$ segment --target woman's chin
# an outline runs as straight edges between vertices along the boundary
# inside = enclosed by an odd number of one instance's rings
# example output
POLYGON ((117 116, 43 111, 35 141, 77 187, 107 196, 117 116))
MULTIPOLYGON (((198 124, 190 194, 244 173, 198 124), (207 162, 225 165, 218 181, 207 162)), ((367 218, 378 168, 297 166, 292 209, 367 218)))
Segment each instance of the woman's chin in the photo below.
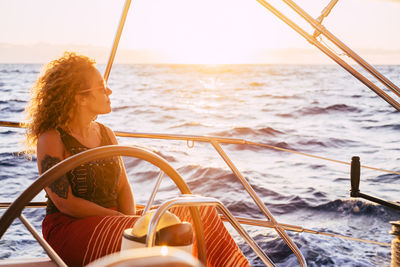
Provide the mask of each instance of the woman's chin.
POLYGON ((100 114, 98 115, 103 114, 107 114, 111 112, 112 111, 111 107, 107 107, 109 108, 106 108, 97 114, 100 114))

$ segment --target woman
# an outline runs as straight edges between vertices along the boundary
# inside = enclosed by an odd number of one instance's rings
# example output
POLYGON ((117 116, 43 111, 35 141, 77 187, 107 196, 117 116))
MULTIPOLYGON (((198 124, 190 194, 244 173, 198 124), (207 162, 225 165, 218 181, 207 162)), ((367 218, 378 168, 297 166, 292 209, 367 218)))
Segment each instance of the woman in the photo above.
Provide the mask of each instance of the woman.
MULTIPOLYGON (((42 224, 43 236, 53 248, 69 266, 82 266, 100 257, 120 250, 121 234, 124 229, 132 227, 137 219, 134 199, 122 161, 118 156, 105 159, 92 161, 70 171, 45 188, 48 198, 46 214, 42 224)), ((36 148, 38 168, 41 174, 64 159, 88 149, 106 145, 117 144, 116 137, 111 129, 95 121, 98 115, 111 112, 109 96, 112 92, 107 86, 95 66, 95 62, 87 57, 66 52, 62 57, 49 63, 34 85, 32 99, 27 109, 29 120, 27 134, 27 145, 36 148)), ((212 266, 241 263, 248 264, 243 255, 227 232, 214 209, 201 209, 202 223, 211 227, 204 228, 208 258, 206 264, 212 266), (229 253, 220 253, 229 247, 229 253), (215 238, 222 240, 222 242, 214 242, 215 238)), ((191 220, 187 209, 179 208, 174 211, 182 220, 191 220)))

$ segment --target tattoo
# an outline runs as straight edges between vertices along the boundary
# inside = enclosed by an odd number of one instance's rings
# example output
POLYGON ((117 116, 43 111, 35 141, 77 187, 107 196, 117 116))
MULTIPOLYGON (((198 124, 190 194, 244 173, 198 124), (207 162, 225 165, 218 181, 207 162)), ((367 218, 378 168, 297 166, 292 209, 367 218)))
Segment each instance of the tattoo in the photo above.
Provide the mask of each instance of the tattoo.
MULTIPOLYGON (((50 183, 49 187, 55 194, 61 198, 67 199, 68 196, 69 182, 65 174, 51 184, 50 183)), ((41 171, 42 173, 46 171, 61 161, 60 159, 56 157, 52 157, 46 154, 41 162, 41 171)))

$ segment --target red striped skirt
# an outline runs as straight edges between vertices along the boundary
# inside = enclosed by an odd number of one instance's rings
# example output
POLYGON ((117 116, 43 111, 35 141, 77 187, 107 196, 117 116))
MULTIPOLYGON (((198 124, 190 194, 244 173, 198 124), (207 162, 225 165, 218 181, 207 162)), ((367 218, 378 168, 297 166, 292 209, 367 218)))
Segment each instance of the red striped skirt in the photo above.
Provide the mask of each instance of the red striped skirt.
MULTIPOLYGON (((94 216, 78 219, 59 213, 55 213, 46 216, 42 224, 42 228, 43 236, 52 247, 68 266, 83 266, 99 258, 112 253, 120 251, 121 247, 122 232, 126 229, 132 227, 139 217, 125 216, 94 216)), ((251 266, 226 229, 214 207, 201 207, 199 210, 203 226, 207 258, 207 266, 251 266)), ((192 222, 190 213, 187 207, 177 207, 169 210, 177 215, 182 221, 192 222)), ((193 255, 197 256, 196 239, 193 248, 193 255)), ((138 215, 142 212, 138 210, 138 215)))

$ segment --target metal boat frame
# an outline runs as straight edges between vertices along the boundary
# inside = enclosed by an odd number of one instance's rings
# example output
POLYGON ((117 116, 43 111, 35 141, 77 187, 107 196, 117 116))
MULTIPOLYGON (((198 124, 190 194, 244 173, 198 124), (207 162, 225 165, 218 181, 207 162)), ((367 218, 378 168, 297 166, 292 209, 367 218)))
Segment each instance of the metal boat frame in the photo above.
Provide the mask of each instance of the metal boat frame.
MULTIPOLYGON (((301 266, 306 266, 306 261, 297 246, 286 233, 287 230, 301 232, 306 232, 319 234, 323 233, 303 228, 299 226, 279 223, 275 219, 251 186, 236 167, 222 148, 220 144, 230 144, 253 145, 277 149, 281 149, 264 144, 252 142, 240 139, 204 136, 159 134, 149 133, 138 133, 116 132, 116 136, 125 137, 178 140, 185 140, 188 146, 192 147, 195 142, 205 142, 211 144, 241 183, 244 188, 264 215, 267 220, 258 220, 246 218, 234 218, 219 201, 210 198, 192 197, 184 197, 167 202, 166 207, 173 205, 214 205, 236 229, 240 229, 240 223, 263 226, 273 228, 289 247, 297 257, 301 266)), ((343 43, 325 28, 322 24, 323 19, 328 16, 338 0, 332 0, 317 19, 313 18, 291 0, 281 0, 286 4, 302 18, 312 26, 315 31, 313 34, 308 33, 296 24, 281 12, 265 0, 256 0, 263 6, 307 40, 346 70, 400 112, 400 104, 386 92, 378 87, 375 83, 360 73, 348 63, 337 55, 328 47, 316 38, 320 36, 326 38, 369 73, 378 81, 398 97, 400 96, 400 89, 343 43)), ((104 74, 105 82, 109 77, 128 12, 131 4, 131 0, 126 0, 104 74)), ((21 213, 19 217, 22 222, 51 256, 53 253, 52 250, 21 213)), ((5 127, 25 127, 22 123, 0 121, 0 126, 5 127)), ((267 260, 263 259, 264 263, 271 267, 273 264, 263 252, 257 252, 259 247, 255 244, 253 248, 260 257, 265 256, 267 260)), ((0 208, 10 207, 10 203, 0 203, 0 208)), ((149 231, 155 229, 153 224, 159 219, 155 216, 149 231)), ((152 233, 148 237, 148 246, 152 245, 152 233)), ((57 264, 62 265, 55 254, 53 259, 57 264)), ((340 236, 341 237, 361 241, 369 241, 355 238, 340 236)), ((34 203, 30 206, 43 206, 43 203, 34 203)), ((247 234, 238 230, 245 239, 247 234)), ((370 241, 382 245, 388 245, 388 244, 370 241)), ((160 208, 165 209, 163 204, 160 208)), ((297 153, 307 155, 307 154, 296 152, 297 153)), ((349 165, 350 163, 341 162, 349 165)))

